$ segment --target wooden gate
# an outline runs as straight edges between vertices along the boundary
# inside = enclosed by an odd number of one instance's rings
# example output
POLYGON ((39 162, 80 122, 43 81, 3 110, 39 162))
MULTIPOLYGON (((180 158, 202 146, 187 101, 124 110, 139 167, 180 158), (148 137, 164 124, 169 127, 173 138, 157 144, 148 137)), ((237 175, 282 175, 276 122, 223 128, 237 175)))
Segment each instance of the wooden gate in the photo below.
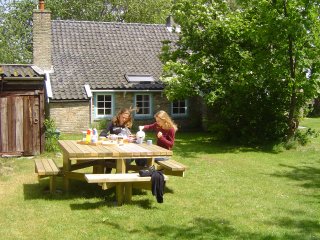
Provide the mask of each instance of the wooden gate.
POLYGON ((14 154, 27 156, 28 155, 37 155, 44 151, 44 134, 43 130, 44 112, 43 90, 36 90, 32 91, 5 93, 0 94, 0 155, 7 154, 14 154))

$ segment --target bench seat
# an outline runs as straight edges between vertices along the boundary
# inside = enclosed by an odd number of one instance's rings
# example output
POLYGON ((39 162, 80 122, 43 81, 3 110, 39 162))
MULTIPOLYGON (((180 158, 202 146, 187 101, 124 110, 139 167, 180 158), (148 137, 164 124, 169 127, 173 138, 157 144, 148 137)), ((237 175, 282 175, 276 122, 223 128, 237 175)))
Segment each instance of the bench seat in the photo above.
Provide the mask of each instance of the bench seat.
POLYGON ((55 181, 56 181, 55 177, 61 174, 61 170, 60 169, 52 159, 37 159, 33 162, 35 162, 35 174, 36 172, 38 176, 38 180, 42 179, 40 178, 49 177, 50 179, 50 193, 54 193, 56 190, 56 186, 55 181))
MULTIPOLYGON (((118 173, 116 174, 85 174, 85 178, 88 183, 97 183, 102 186, 102 189, 105 190, 110 188, 116 186, 116 193, 117 197, 118 205, 121 205, 125 201, 130 203, 132 196, 132 188, 136 188, 145 189, 151 190, 151 176, 145 177, 140 177, 138 173, 118 173)), ((167 181, 168 177, 164 174, 164 180, 167 181)))
POLYGON ((184 177, 184 174, 187 168, 188 167, 174 160, 168 159, 170 160, 161 161, 157 161, 156 164, 156 169, 159 170, 163 170, 164 173, 168 175, 171 175, 184 177))
MULTIPOLYGON (((86 179, 88 183, 113 183, 140 182, 151 182, 151 178, 150 176, 146 177, 141 177, 140 178, 139 173, 119 173, 115 174, 85 174, 85 179, 86 179)), ((164 175, 165 181, 169 178, 165 175, 164 175)))

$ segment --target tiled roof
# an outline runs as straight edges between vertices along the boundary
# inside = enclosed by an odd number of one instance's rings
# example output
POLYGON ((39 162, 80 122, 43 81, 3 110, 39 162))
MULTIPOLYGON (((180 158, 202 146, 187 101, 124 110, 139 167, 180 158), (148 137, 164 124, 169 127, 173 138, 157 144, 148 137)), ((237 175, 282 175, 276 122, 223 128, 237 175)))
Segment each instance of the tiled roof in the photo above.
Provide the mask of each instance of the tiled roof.
POLYGON ((24 80, 29 80, 27 79, 33 80, 33 78, 41 77, 41 75, 39 74, 34 70, 32 65, 26 64, 0 64, 0 74, 3 75, 4 78, 13 78, 18 79, 20 78, 24 80))
POLYGON ((162 45, 162 41, 167 40, 175 41, 178 37, 166 29, 165 25, 151 24, 115 23, 80 21, 76 21, 54 20, 52 23, 52 40, 53 44, 52 55, 54 70, 54 74, 50 75, 53 92, 53 99, 88 99, 84 89, 84 84, 89 84, 92 90, 101 90, 105 89, 112 90, 143 90, 147 89, 154 90, 160 90, 164 88, 159 79, 162 69, 162 65, 158 57, 161 51, 162 45), (124 76, 129 73, 151 74, 156 81, 152 83, 129 83, 124 76))

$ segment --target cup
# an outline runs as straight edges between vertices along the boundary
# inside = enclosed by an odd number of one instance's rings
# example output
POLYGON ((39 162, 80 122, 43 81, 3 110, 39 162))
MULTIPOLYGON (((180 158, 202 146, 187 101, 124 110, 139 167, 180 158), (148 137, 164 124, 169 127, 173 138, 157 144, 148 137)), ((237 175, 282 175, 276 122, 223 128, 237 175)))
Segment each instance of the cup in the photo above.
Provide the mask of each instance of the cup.
POLYGON ((152 145, 152 140, 147 140, 147 145, 152 145))

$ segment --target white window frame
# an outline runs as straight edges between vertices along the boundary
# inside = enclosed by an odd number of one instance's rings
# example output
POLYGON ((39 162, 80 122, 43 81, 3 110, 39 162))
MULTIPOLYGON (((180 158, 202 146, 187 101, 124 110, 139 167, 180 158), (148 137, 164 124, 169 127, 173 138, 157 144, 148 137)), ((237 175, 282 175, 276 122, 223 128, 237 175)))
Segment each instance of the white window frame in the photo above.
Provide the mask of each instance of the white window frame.
POLYGON ((108 93, 100 92, 98 93, 94 93, 94 119, 108 118, 112 118, 114 114, 114 94, 112 93, 108 93), (98 112, 98 96, 111 96, 111 113, 109 114, 99 115, 98 112))
POLYGON ((183 100, 178 100, 171 102, 171 108, 170 106, 171 111, 171 115, 174 117, 184 117, 188 115, 188 101, 185 99, 183 100), (180 113, 180 110, 179 113, 174 113, 174 102, 179 102, 179 106, 181 101, 182 102, 184 101, 184 107, 183 107, 178 106, 178 109, 182 109, 183 108, 185 109, 184 113, 180 113))
POLYGON ((147 118, 152 117, 152 94, 148 93, 137 93, 134 95, 134 99, 135 107, 137 107, 138 109, 137 102, 137 96, 149 96, 149 114, 140 114, 137 112, 135 112, 135 117, 138 118, 147 118))

